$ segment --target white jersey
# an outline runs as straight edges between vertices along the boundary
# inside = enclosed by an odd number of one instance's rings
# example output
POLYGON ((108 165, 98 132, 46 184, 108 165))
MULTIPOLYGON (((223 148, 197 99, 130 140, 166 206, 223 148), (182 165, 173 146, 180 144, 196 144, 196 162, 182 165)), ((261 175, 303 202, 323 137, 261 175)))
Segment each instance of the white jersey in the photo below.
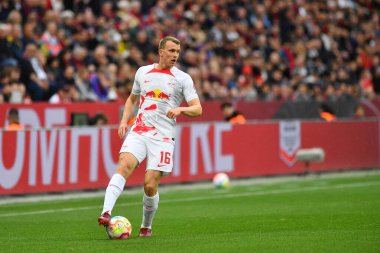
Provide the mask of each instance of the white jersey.
POLYGON ((170 141, 174 139, 176 132, 176 120, 168 118, 166 115, 169 110, 180 106, 184 98, 187 102, 198 98, 193 81, 189 75, 173 66, 170 70, 160 70, 155 68, 156 64, 142 66, 137 70, 132 90, 132 94, 140 95, 140 99, 139 108, 135 123, 132 127, 131 131, 154 139, 165 141, 170 141))

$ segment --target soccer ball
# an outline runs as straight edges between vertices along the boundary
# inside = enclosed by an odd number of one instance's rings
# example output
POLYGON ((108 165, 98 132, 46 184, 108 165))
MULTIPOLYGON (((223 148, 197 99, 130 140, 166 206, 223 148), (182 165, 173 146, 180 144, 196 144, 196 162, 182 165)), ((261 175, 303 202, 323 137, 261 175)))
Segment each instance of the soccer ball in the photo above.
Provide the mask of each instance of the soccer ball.
POLYGON ((220 189, 224 189, 229 187, 230 185, 230 180, 227 174, 223 173, 218 173, 214 176, 213 181, 214 187, 220 189))
POLYGON ((126 239, 130 237, 132 230, 132 226, 128 219, 122 216, 116 216, 112 217, 109 224, 106 229, 107 234, 110 239, 126 239))

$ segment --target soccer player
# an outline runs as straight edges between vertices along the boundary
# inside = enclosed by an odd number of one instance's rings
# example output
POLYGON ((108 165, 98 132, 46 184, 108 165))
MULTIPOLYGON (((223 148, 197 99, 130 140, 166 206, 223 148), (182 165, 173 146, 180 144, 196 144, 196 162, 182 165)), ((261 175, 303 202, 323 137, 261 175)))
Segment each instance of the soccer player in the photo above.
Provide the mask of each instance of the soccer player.
POLYGON ((175 140, 176 117, 182 114, 191 117, 201 116, 202 108, 191 77, 186 73, 174 66, 179 56, 180 50, 180 40, 169 36, 162 39, 159 43, 158 51, 159 55, 159 62, 154 64, 140 67, 136 73, 131 95, 126 101, 123 114, 118 131, 120 138, 125 137, 128 126, 128 121, 133 115, 134 109, 139 99, 138 111, 135 122, 125 139, 120 150, 118 166, 115 173, 110 180, 106 190, 102 214, 98 219, 99 225, 108 226, 113 208, 125 185, 126 181, 143 160, 147 157, 147 165, 144 179, 143 216, 139 237, 148 237, 152 235, 152 222, 159 203, 158 185, 162 176, 170 175, 173 165, 173 155, 175 140), (184 98, 189 106, 179 107, 184 98))

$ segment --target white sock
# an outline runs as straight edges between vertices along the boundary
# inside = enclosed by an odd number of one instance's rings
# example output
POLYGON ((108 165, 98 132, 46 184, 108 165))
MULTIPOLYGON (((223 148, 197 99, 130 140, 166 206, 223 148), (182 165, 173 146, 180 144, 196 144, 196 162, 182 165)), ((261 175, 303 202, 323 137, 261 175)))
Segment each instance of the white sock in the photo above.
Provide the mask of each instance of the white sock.
POLYGON ((115 173, 112 177, 109 182, 105 195, 104 204, 102 213, 107 212, 109 212, 110 215, 117 200, 124 188, 126 180, 124 178, 121 174, 115 173))
POLYGON ((157 191, 157 195, 151 197, 147 196, 144 192, 143 201, 143 216, 142 223, 141 227, 147 228, 151 228, 153 219, 155 214, 158 207, 159 199, 159 195, 157 191))

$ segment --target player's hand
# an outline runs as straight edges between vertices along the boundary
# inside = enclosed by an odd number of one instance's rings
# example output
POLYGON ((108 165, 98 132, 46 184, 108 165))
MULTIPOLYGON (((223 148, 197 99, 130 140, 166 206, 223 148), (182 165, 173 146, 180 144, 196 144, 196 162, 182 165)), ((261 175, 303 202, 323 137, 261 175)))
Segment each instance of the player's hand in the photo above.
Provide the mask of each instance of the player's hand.
POLYGON ((182 111, 181 112, 181 108, 176 108, 169 110, 166 115, 168 118, 173 119, 179 115, 180 115, 182 111))
POLYGON ((125 135, 128 129, 128 125, 125 123, 121 123, 118 130, 118 134, 120 138, 123 138, 125 135))

